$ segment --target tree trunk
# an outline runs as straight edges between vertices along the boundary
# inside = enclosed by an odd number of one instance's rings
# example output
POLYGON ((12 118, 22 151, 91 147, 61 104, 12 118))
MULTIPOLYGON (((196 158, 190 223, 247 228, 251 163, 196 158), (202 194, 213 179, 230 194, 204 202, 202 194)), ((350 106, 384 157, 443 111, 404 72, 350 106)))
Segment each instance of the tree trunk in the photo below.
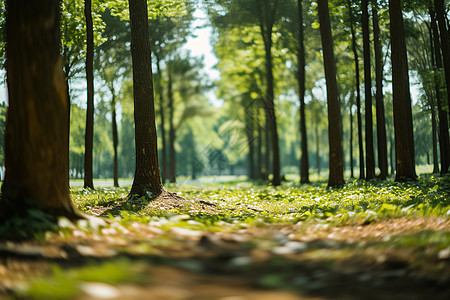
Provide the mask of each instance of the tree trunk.
POLYGON ((327 85, 328 122, 329 150, 329 176, 328 187, 335 187, 344 185, 343 172, 343 162, 342 137, 340 127, 340 114, 336 76, 336 71, 333 48, 333 42, 330 23, 328 4, 327 0, 319 0, 318 2, 319 18, 323 52, 325 74, 327 85))
POLYGON ((117 126, 116 105, 116 98, 114 90, 112 90, 112 124, 113 146, 114 153, 113 164, 113 175, 114 187, 119 187, 118 176, 118 133, 117 126))
POLYGON ((411 100, 409 86, 409 81, 406 46, 402 13, 401 0, 389 0, 390 26, 391 40, 393 99, 394 127, 395 135, 396 171, 396 181, 401 181, 416 180, 414 143, 411 100))
POLYGON ((305 111, 305 56, 304 37, 303 14, 302 0, 297 0, 299 23, 299 50, 297 54, 298 66, 298 78, 299 90, 300 112, 300 123, 301 145, 300 175, 300 183, 309 183, 309 170, 307 136, 306 122, 305 111))
POLYGON ((319 131, 319 127, 318 123, 316 123, 315 130, 315 134, 316 140, 315 138, 316 146, 316 158, 317 174, 319 178, 320 176, 321 169, 320 152, 320 140, 319 131))
POLYGON ((379 21, 376 1, 372 1, 373 24, 374 42, 376 85, 376 96, 375 94, 376 103, 377 136, 378 164, 380 171, 379 178, 383 180, 387 178, 388 173, 387 150, 386 125, 383 97, 383 73, 382 48, 380 38, 380 34, 379 21))
POLYGON ((169 179, 170 183, 176 183, 176 162, 175 141, 176 137, 175 133, 174 122, 174 106, 173 101, 174 103, 173 92, 172 71, 169 65, 168 70, 168 99, 169 121, 169 161, 170 159, 169 166, 169 179))
POLYGON ((265 106, 269 128, 271 141, 271 145, 273 174, 272 185, 278 187, 281 183, 281 172, 280 165, 279 146, 277 126, 274 101, 274 90, 273 73, 272 50, 273 41, 272 38, 272 33, 274 22, 274 15, 277 9, 276 5, 271 8, 262 6, 265 5, 260 3, 258 12, 260 16, 260 32, 264 42, 265 56, 266 84, 265 106))
MULTIPOLYGON (((448 107, 450 107, 450 49, 449 32, 446 25, 444 11, 445 13, 444 0, 434 0, 436 16, 438 22, 441 42, 441 46, 444 66, 445 76, 447 89, 447 95, 448 107)), ((444 172, 446 173, 449 171, 447 170, 444 172)))
POLYGON ((30 208, 37 208, 57 216, 63 215, 73 219, 78 216, 73 207, 69 193, 68 145, 68 121, 69 109, 60 54, 60 33, 59 18, 60 14, 59 1, 55 0, 42 2, 9 0, 7 4, 7 14, 6 27, 8 100, 9 104, 5 134, 5 161, 6 173, 2 188, 2 196, 0 202, 0 219, 23 214, 30 208))
POLYGON ((357 119, 358 140, 359 150, 359 159, 360 175, 360 179, 365 179, 365 171, 364 154, 364 150, 362 132, 362 127, 361 104, 360 80, 359 57, 357 50, 356 37, 354 28, 354 24, 352 8, 350 0, 348 0, 347 4, 350 14, 351 18, 351 22, 350 26, 352 38, 352 49, 354 56, 355 68, 356 90, 357 119))
MULTIPOLYGON (((437 150, 437 129, 436 110, 436 106, 434 100, 433 94, 431 90, 428 90, 427 94, 430 104, 431 113, 432 131, 433 155, 433 169, 432 173, 435 174, 439 173, 438 157, 437 150)), ((430 42, 431 58, 431 63, 433 70, 436 66, 436 59, 433 32, 432 26, 428 26, 430 42)), ((429 13, 431 17, 431 22, 433 22, 434 11, 430 8, 429 13)), ((439 86, 435 76, 435 86, 436 92, 439 86)))
POLYGON ((152 199, 160 195, 163 190, 160 177, 157 147, 157 137, 155 121, 154 98, 152 78, 150 41, 149 37, 147 0, 129 0, 130 21, 131 29, 131 48, 133 72, 134 109, 135 131, 136 157, 136 168, 132 187, 130 192, 129 197, 142 196, 152 199))
POLYGON ((353 151, 353 137, 354 133, 353 124, 353 111, 354 97, 354 93, 352 92, 350 96, 350 117, 349 124, 350 129, 349 148, 350 168, 351 174, 351 178, 355 178, 354 175, 354 170, 353 151))
POLYGON ((161 130, 162 146, 162 154, 161 179, 163 184, 165 183, 167 176, 167 164, 166 151, 167 147, 166 138, 165 126, 164 101, 164 93, 162 83, 162 72, 160 66, 160 60, 158 56, 156 56, 157 62, 156 64, 157 68, 158 76, 158 80, 157 85, 158 83, 159 101, 159 107, 161 122, 161 127, 160 125, 161 130))
POLYGON ((85 0, 85 5, 84 12, 86 20, 87 43, 86 62, 87 95, 86 127, 85 132, 85 167, 84 188, 94 189, 93 180, 93 137, 94 115, 94 88, 93 65, 94 46, 93 41, 93 25, 91 11, 91 0, 85 0))
POLYGON ((256 118, 257 134, 257 170, 258 178, 264 180, 263 176, 262 167, 262 129, 260 121, 260 107, 261 106, 257 105, 256 110, 257 114, 256 118))
POLYGON ((370 41, 369 19, 368 8, 368 0, 361 0, 362 12, 362 21, 363 43, 364 69, 365 95, 365 128, 366 150, 366 180, 369 180, 375 178, 375 164, 374 157, 373 134, 372 104, 372 92, 371 90, 372 86, 371 82, 370 41))
MULTIPOLYGON (((435 79, 436 98, 438 107, 439 125, 439 135, 441 163, 441 174, 446 174, 449 172, 450 158, 450 145, 448 130, 448 114, 445 109, 445 105, 444 101, 445 97, 441 91, 443 87, 440 85, 440 80, 436 74, 435 79)), ((434 12, 433 10, 430 11, 431 23, 431 29, 433 33, 434 51, 434 63, 436 71, 441 70, 443 67, 440 49, 441 47, 439 39, 439 35, 434 12)))
POLYGON ((254 161, 254 123, 254 119, 252 113, 253 107, 252 102, 251 104, 244 107, 245 111, 245 112, 246 134, 248 147, 249 148, 248 159, 248 173, 249 179, 253 180, 254 179, 256 178, 254 170, 255 170, 254 161))

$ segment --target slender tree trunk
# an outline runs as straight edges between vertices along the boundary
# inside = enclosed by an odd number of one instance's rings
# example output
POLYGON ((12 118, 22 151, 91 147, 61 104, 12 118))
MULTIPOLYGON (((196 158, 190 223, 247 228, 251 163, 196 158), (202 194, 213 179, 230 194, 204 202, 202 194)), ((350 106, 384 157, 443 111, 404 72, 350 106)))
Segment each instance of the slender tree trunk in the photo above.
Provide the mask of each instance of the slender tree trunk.
POLYGON ((378 164, 380 171, 379 178, 383 180, 387 178, 388 173, 387 150, 386 125, 384 104, 383 99, 383 73, 382 50, 380 36, 380 31, 378 13, 376 0, 372 2, 373 25, 374 39, 374 44, 376 79, 376 96, 375 94, 376 103, 377 136, 378 164))
POLYGON ((366 150, 366 180, 369 180, 375 178, 375 164, 374 157, 373 134, 372 104, 372 92, 371 90, 372 86, 371 82, 370 41, 369 16, 368 11, 368 0, 361 0, 362 12, 362 21, 363 43, 364 69, 365 95, 365 128, 366 150))
MULTIPOLYGON (((436 98, 438 107, 439 123, 439 133, 441 165, 441 174, 446 174, 449 172, 450 158, 450 144, 448 130, 449 126, 448 119, 448 114, 445 109, 445 105, 444 101, 445 97, 441 91, 443 87, 441 86, 439 76, 435 76, 435 80, 436 98)), ((439 38, 438 30, 435 17, 434 18, 435 14, 433 10, 430 11, 431 23, 431 29, 433 33, 434 51, 435 67, 435 71, 442 70, 443 66, 440 49, 441 49, 439 38)))
POLYGON ((264 42, 265 56, 266 84, 265 106, 268 119, 271 141, 272 161, 273 173, 272 186, 278 186, 281 184, 281 171, 280 167, 279 144, 277 126, 275 110, 274 99, 273 65, 272 58, 272 48, 273 42, 272 37, 272 33, 274 22, 274 16, 278 8, 278 1, 274 0, 273 7, 265 6, 261 3, 258 7, 258 11, 260 23, 260 32, 264 42))
POLYGON ((329 150, 329 171, 330 169, 328 187, 335 187, 344 185, 343 172, 343 162, 342 139, 340 124, 340 114, 336 76, 336 71, 333 48, 333 42, 330 23, 328 4, 327 0, 319 0, 318 4, 320 28, 322 43, 325 74, 327 85, 328 122, 329 150))
POLYGON ((353 150, 353 137, 354 133, 353 124, 353 113, 354 97, 354 93, 352 92, 350 96, 350 118, 349 123, 350 131, 349 146, 350 168, 351 174, 351 178, 355 178, 354 173, 354 169, 353 150))
POLYGON ((407 58, 406 46, 402 13, 401 0, 389 0, 390 25, 391 41, 393 97, 394 129, 395 133, 396 171, 396 181, 400 181, 417 180, 415 169, 415 158, 411 100, 409 86, 409 82, 407 58))
POLYGON ((176 160, 175 143, 176 135, 174 125, 174 106, 173 101, 174 103, 173 92, 172 71, 169 65, 168 72, 168 99, 169 121, 169 161, 170 159, 169 168, 169 179, 170 183, 176 183, 176 160))
POLYGON ((166 156, 167 152, 166 134, 165 129, 165 120, 164 97, 164 92, 162 84, 162 73, 160 65, 160 59, 157 55, 156 57, 157 61, 156 66, 157 66, 158 78, 159 100, 159 107, 161 122, 161 127, 160 125, 161 130, 162 146, 162 162, 161 171, 162 183, 164 184, 166 180, 167 176, 167 160, 166 156))
POLYGON ((262 167, 262 129, 260 121, 261 120, 260 113, 260 108, 258 105, 256 108, 256 112, 257 116, 256 116, 257 136, 257 170, 258 178, 264 180, 263 176, 262 167))
MULTIPOLYGON (((445 75, 447 90, 447 95, 448 107, 450 107, 450 48, 449 33, 448 29, 446 25, 444 11, 445 13, 444 0, 434 0, 436 16, 437 21, 438 21, 441 44, 442 54, 444 66, 445 75)), ((444 172, 447 173, 448 169, 444 172)))
POLYGON ((253 123, 254 121, 252 115, 253 105, 244 106, 245 112, 246 132, 248 148, 249 148, 248 159, 248 173, 249 179, 255 179, 255 174, 254 169, 255 171, 254 160, 254 130, 253 123))
POLYGON ((112 88, 112 124, 113 146, 114 153, 113 164, 113 175, 114 187, 119 187, 118 176, 118 133, 117 126, 116 105, 116 98, 115 93, 112 88))
POLYGON ((69 193, 68 145, 68 121, 69 109, 60 54, 60 25, 59 20, 60 12, 59 1, 55 0, 41 2, 26 0, 22 1, 8 0, 7 5, 6 29, 8 104, 7 120, 5 132, 5 162, 6 172, 0 202, 0 220, 17 215, 23 215, 31 208, 36 208, 58 216, 62 215, 71 218, 79 217, 72 206, 69 193))
MULTIPOLYGON (((439 173, 439 169, 437 149, 437 129, 436 110, 436 106, 434 100, 433 94, 430 89, 427 93, 430 104, 431 112, 432 131, 433 153, 433 174, 439 173)), ((436 67, 436 59, 434 42, 433 29, 431 23, 428 29, 429 29, 430 46, 431 54, 431 60, 432 68, 435 69, 436 67)), ((433 22, 434 11, 430 9, 431 22, 433 22)), ((437 77, 435 77, 435 87, 437 93, 438 91, 438 82, 436 81, 437 77)))
POLYGON ((133 71, 134 111, 135 127, 136 161, 135 175, 129 197, 141 197, 156 198, 163 190, 160 177, 157 144, 157 137, 155 120, 154 99, 151 63, 151 55, 148 22, 147 0, 129 0, 130 21, 131 29, 131 48, 133 71))
POLYGON ((84 12, 86 20, 87 43, 86 62, 87 95, 86 129, 85 130, 85 166, 84 188, 94 189, 93 180, 93 144, 94 110, 94 88, 93 65, 93 57, 94 53, 93 44, 93 25, 91 11, 91 0, 85 0, 85 5, 84 12))
POLYGON ((355 68, 356 90, 357 119, 359 155, 360 179, 365 179, 365 171, 364 154, 364 150, 362 132, 362 127, 361 104, 360 80, 359 57, 357 50, 356 37, 354 27, 353 12, 350 0, 348 0, 347 4, 350 14, 351 18, 351 22, 350 26, 352 38, 352 49, 354 56, 355 68))
POLYGON ((316 140, 315 138, 316 144, 316 159, 317 173, 320 178, 321 167, 320 152, 320 144, 319 127, 318 123, 317 121, 315 128, 315 132, 316 140))
POLYGON ((299 50, 297 54, 298 66, 298 77, 299 90, 300 112, 300 123, 301 145, 300 175, 300 183, 309 183, 309 170, 307 136, 306 122, 305 111, 305 57, 304 36, 303 13, 302 0, 297 0, 298 13, 299 21, 299 50))

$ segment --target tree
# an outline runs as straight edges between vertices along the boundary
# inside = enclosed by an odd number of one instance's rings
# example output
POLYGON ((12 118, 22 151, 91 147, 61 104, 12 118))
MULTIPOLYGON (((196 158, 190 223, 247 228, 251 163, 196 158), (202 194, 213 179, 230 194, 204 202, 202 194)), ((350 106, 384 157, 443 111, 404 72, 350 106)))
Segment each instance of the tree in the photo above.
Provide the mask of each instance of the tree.
POLYGON ((134 108, 136 156, 136 168, 133 182, 129 197, 145 197, 153 199, 160 195, 163 191, 160 176, 157 147, 157 138, 155 120, 154 100, 152 76, 150 42, 149 36, 147 0, 129 0, 129 7, 131 31, 131 48, 133 73, 134 108))
POLYGON ((298 19, 299 35, 298 40, 299 46, 297 58, 298 64, 298 78, 299 90, 300 112, 300 124, 301 144, 301 148, 300 177, 300 183, 309 183, 309 172, 307 134, 305 112, 305 58, 304 35, 303 12, 302 0, 297 0, 298 14, 298 19))
POLYGON ((446 82, 447 88, 447 96, 448 106, 450 109, 450 46, 449 33, 448 31, 450 28, 447 28, 444 15, 445 9, 444 4, 444 0, 434 0, 435 7, 436 17, 438 23, 441 42, 441 46, 445 75, 446 82))
POLYGON ((414 142, 412 118, 412 112, 409 85, 408 66, 402 12, 401 0, 389 0, 390 25, 391 41, 392 80, 393 88, 393 106, 394 120, 395 142, 396 166, 396 181, 416 180, 414 142))
POLYGON ((442 86, 439 74, 439 71, 442 70, 443 66, 441 55, 441 47, 439 38, 438 27, 436 23, 435 13, 433 9, 430 9, 431 28, 432 36, 430 37, 433 43, 431 47, 434 54, 432 53, 434 71, 435 94, 438 108, 439 124, 439 138, 441 162, 441 174, 445 174, 449 172, 450 160, 450 146, 448 130, 448 115, 446 110, 444 101, 445 97, 442 93, 442 86))
POLYGON ((93 24, 91 12, 91 0, 85 0, 85 11, 87 39, 86 69, 87 89, 87 103, 86 122, 85 145, 85 165, 84 184, 84 188, 94 188, 93 181, 93 156, 94 112, 94 87, 93 64, 94 51, 93 24))
POLYGON ((373 139, 373 131, 372 108, 372 93, 371 74, 370 51, 370 32, 369 27, 368 0, 361 0, 362 12, 362 23, 363 41, 364 71, 365 93, 365 128, 366 150, 366 180, 374 179, 375 175, 375 169, 373 139))
POLYGON ((347 0, 347 7, 349 11, 350 17, 350 25, 352 40, 352 49, 354 56, 355 65, 356 95, 357 117, 358 140, 359 150, 359 156, 360 178, 365 180, 364 148, 363 144, 362 129, 361 104, 360 80, 359 63, 359 58, 357 50, 356 36, 354 26, 354 21, 352 5, 351 0, 347 0))
POLYGON ((318 6, 320 27, 323 49, 323 55, 325 74, 327 85, 328 120, 329 152, 329 167, 330 171, 329 176, 328 187, 335 187, 344 185, 343 172, 343 156, 341 139, 340 114, 336 77, 336 73, 333 48, 333 42, 330 23, 328 4, 327 0, 318 0, 318 6))
POLYGON ((378 11, 377 4, 378 4, 376 0, 372 0, 373 31, 374 33, 374 48, 375 58, 376 92, 375 96, 376 104, 376 114, 377 136, 378 164, 380 171, 379 177, 383 180, 387 178, 388 173, 387 150, 386 125, 383 98, 383 73, 382 52, 382 48, 380 36, 380 31, 378 11))
POLYGON ((280 165, 279 144, 274 99, 274 87, 273 64, 272 48, 273 44, 273 33, 274 27, 280 17, 279 10, 279 0, 264 0, 260 1, 250 0, 231 1, 225 0, 217 0, 216 2, 227 10, 227 14, 223 16, 217 14, 215 24, 236 24, 252 26, 258 26, 261 37, 263 41, 265 62, 265 84, 264 107, 266 114, 266 153, 270 148, 272 156, 273 174, 272 184, 275 186, 281 185, 281 172, 280 165), (269 135, 271 140, 269 145, 269 135))
POLYGON ((70 199, 68 182, 69 178, 68 161, 68 136, 68 104, 66 96, 60 49, 59 1, 53 0, 41 2, 8 0, 7 5, 7 71, 9 98, 9 105, 5 136, 5 154, 6 174, 2 189, 2 198, 0 202, 0 219, 14 215, 24 215, 28 209, 38 209, 56 216, 78 217, 70 199))

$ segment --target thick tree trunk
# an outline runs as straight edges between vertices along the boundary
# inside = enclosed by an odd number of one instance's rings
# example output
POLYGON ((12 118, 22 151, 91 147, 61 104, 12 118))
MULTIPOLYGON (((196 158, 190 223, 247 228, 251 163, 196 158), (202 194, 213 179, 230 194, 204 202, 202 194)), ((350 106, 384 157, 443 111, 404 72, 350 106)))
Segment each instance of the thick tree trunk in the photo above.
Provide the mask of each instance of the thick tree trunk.
POLYGON ((176 160, 175 143, 176 135, 174 125, 174 103, 173 91, 172 72, 169 65, 168 72, 168 99, 169 121, 169 161, 170 159, 169 166, 169 179, 170 183, 176 183, 176 160))
POLYGON ((396 171, 396 181, 401 181, 416 180, 414 141, 411 103, 406 46, 402 13, 401 0, 389 0, 390 26, 391 40, 393 99, 394 127, 395 135, 396 171))
POLYGON ((86 64, 87 93, 87 107, 86 118, 85 141, 85 167, 84 188, 89 188, 94 189, 93 178, 93 144, 94 110, 94 88, 93 65, 94 46, 93 39, 93 24, 91 12, 91 0, 85 0, 85 6, 84 10, 86 21, 87 41, 86 64))
POLYGON ((342 139, 340 124, 340 113, 336 75, 336 71, 333 48, 333 42, 330 23, 328 4, 327 0, 319 0, 318 4, 320 28, 322 43, 325 74, 327 85, 328 122, 329 150, 329 176, 328 187, 335 187, 344 185, 343 172, 343 162, 342 139))
POLYGON ((112 91, 112 103, 111 107, 112 111, 112 124, 113 146, 114 155, 113 160, 113 175, 114 187, 119 187, 118 176, 118 133, 117 126, 116 105, 116 98, 115 93, 116 92, 112 91))
MULTIPOLYGON (((445 109, 445 105, 444 101, 445 97, 441 91, 443 87, 441 86, 439 77, 435 75, 435 80, 436 98, 438 107, 439 125, 439 135, 441 163, 441 174, 446 174, 449 172, 450 160, 450 144, 448 130, 449 126, 448 121, 448 114, 445 109)), ((434 51, 434 59, 435 67, 436 71, 442 70, 443 66, 440 49, 441 47, 439 39, 439 35, 434 12, 433 10, 430 11, 431 23, 431 29, 433 33, 434 51)))
POLYGON ((375 97, 376 101, 377 139, 378 161, 378 166, 380 170, 379 178, 383 180, 387 178, 388 173, 387 150, 386 125, 385 114, 383 99, 383 73, 382 50, 380 36, 379 20, 376 1, 372 1, 373 26, 374 38, 374 42, 376 85, 376 93, 375 97))
POLYGON ((444 67, 447 90, 447 95, 448 107, 450 107, 450 48, 449 33, 448 29, 446 25, 444 11, 445 13, 444 0, 434 0, 436 16, 437 21, 438 21, 441 45, 444 67))
POLYGON ((160 195, 163 190, 160 177, 157 147, 157 137, 155 121, 154 99, 151 63, 151 55, 148 22, 147 0, 129 0, 130 19, 131 31, 131 49, 133 69, 134 113, 135 125, 136 163, 135 175, 129 197, 142 196, 152 199, 160 195))
POLYGON ((299 50, 297 54, 298 66, 298 77, 299 91, 300 113, 300 124, 301 146, 300 174, 300 183, 309 183, 309 164, 307 138, 306 120, 305 111, 305 56, 304 37, 303 14, 302 0, 297 0, 299 23, 299 50))
POLYGON ((0 220, 22 213, 31 208, 37 208, 55 215, 62 215, 72 218, 77 217, 69 195, 68 143, 68 121, 69 109, 60 54, 59 1, 55 0, 42 2, 9 0, 7 4, 6 36, 7 46, 7 77, 9 105, 5 133, 5 161, 6 171, 0 203, 0 220))
POLYGON ((165 124, 165 120, 164 97, 164 90, 162 84, 162 73, 160 65, 160 60, 158 56, 156 56, 157 61, 156 66, 157 66, 158 78, 159 105, 159 109, 161 121, 161 127, 160 125, 162 142, 162 147, 161 154, 162 152, 161 164, 162 162, 161 171, 161 179, 163 184, 165 183, 167 176, 167 159, 166 155, 167 151, 166 152, 167 146, 166 139, 165 124))
POLYGON ((359 57, 357 50, 356 36, 354 28, 354 22, 353 17, 352 6, 350 0, 348 0, 347 5, 350 13, 351 19, 350 27, 351 31, 352 39, 352 50, 354 55, 355 69, 356 91, 357 118, 358 141, 359 155, 360 179, 365 179, 365 169, 364 154, 364 150, 362 132, 362 127, 361 104, 360 78, 359 57))
POLYGON ((362 21, 363 43, 364 71, 365 95, 365 129, 366 151, 366 180, 369 180, 375 178, 375 164, 374 157, 373 134, 372 102, 372 92, 371 90, 372 86, 371 82, 370 41, 369 16, 368 11, 368 0, 361 0, 362 12, 362 21))

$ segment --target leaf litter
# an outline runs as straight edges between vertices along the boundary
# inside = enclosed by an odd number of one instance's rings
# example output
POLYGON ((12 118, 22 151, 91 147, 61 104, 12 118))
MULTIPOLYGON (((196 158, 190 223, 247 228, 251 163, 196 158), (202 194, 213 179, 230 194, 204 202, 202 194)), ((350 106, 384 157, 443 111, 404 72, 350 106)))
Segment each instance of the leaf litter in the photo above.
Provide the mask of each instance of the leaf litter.
POLYGON ((47 232, 43 238, 19 242, 8 241, 0 242, 0 297, 47 299, 396 299, 448 299, 450 292, 450 230, 448 187, 446 180, 432 179, 425 180, 419 185, 373 185, 356 182, 349 184, 341 190, 329 190, 317 185, 302 187, 285 186, 281 188, 259 187, 240 189, 234 186, 198 190, 184 187, 174 187, 182 200, 165 207, 139 199, 126 201, 120 195, 127 190, 104 193, 102 202, 96 202, 82 197, 80 202, 74 199, 79 208, 94 216, 75 224, 60 218, 58 231, 47 232), (126 274, 116 281, 105 274, 126 274), (88 278, 83 273, 96 273, 88 278))

